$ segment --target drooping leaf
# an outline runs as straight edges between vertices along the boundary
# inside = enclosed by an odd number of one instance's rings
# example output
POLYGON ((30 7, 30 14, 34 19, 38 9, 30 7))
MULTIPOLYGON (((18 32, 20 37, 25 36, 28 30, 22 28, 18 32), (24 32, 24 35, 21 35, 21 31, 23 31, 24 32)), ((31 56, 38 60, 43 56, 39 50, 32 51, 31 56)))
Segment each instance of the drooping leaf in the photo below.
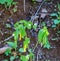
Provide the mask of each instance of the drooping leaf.
POLYGON ((52 28, 56 28, 56 25, 52 25, 52 28))
POLYGON ((54 21, 54 25, 55 23, 56 25, 60 23, 60 21, 57 19, 55 19, 54 21))
POLYGON ((29 61, 29 55, 27 56, 21 55, 20 59, 22 60, 20 61, 29 61))
POLYGON ((7 42, 7 44, 11 47, 15 49, 17 46, 14 42, 7 42))
POLYGON ((45 28, 40 29, 38 33, 38 39, 39 43, 41 43, 43 47, 48 48, 49 50, 50 46, 49 41, 48 42, 48 37, 49 33, 47 27, 43 27, 45 28))
POLYGON ((52 17, 54 17, 54 16, 58 17, 58 14, 57 13, 53 13, 49 15, 52 17))
POLYGON ((14 40, 17 41, 18 39, 19 31, 17 30, 13 33, 14 35, 14 40))
POLYGON ((37 26, 36 22, 33 26, 33 30, 34 28, 36 31, 37 26))
POLYGON ((25 49, 21 48, 20 47, 19 52, 23 53, 25 51, 23 50, 25 49))
POLYGON ((28 46, 30 42, 30 39, 26 37, 24 42, 23 45, 24 50, 26 53, 26 49, 30 46, 28 46))
POLYGON ((2 60, 5 61, 9 61, 6 59, 2 60))
POLYGON ((5 4, 6 2, 6 0, 0 0, 0 4, 5 4))
POLYGON ((38 41, 41 42, 42 42, 45 31, 44 33, 43 29, 41 29, 40 31, 39 29, 38 36, 38 41))
POLYGON ((12 56, 10 57, 10 61, 12 61, 16 58, 13 56, 12 56))

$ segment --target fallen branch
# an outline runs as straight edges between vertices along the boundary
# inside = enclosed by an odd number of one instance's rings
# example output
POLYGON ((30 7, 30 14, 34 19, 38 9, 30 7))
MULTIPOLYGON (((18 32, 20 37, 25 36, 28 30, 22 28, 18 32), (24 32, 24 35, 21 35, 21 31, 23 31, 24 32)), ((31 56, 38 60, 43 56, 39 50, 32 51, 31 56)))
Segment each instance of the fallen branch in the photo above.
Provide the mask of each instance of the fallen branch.
POLYGON ((2 43, 7 41, 13 37, 13 35, 11 35, 11 36, 0 42, 1 45, 2 43))
POLYGON ((26 12, 25 3, 26 3, 25 0, 23 1, 24 5, 24 12, 26 12))
POLYGON ((5 46, 1 48, 0 49, 0 54, 3 54, 8 48, 11 49, 11 46, 10 48, 7 44, 7 46, 5 46))
POLYGON ((38 13, 42 6, 45 1, 43 1, 40 5, 38 9, 35 14, 35 15, 29 20, 33 22, 38 13))

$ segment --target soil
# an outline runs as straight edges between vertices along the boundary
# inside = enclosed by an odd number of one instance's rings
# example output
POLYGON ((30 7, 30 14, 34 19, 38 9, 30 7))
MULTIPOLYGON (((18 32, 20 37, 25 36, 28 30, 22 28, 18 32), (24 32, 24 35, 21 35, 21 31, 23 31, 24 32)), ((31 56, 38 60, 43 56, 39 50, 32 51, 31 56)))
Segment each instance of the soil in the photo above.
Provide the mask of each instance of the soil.
MULTIPOLYGON (((12 27, 10 28, 6 28, 6 24, 9 23, 9 24, 13 23, 13 24, 22 19, 27 20, 27 21, 30 20, 31 16, 34 15, 40 3, 36 2, 38 3, 33 3, 30 1, 26 0, 26 12, 24 12, 23 7, 23 0, 14 0, 18 2, 17 7, 17 12, 15 13, 12 12, 13 7, 11 7, 11 8, 6 10, 4 7, 5 6, 0 5, 0 42, 4 41, 4 40, 10 36, 12 35, 10 34, 12 34, 14 30, 13 30, 13 25, 11 25, 12 27)), ((34 52, 35 56, 35 60, 33 61, 60 61, 60 59, 60 33, 58 37, 56 34, 57 30, 60 30, 60 23, 57 27, 57 28, 52 29, 51 27, 52 23, 52 21, 49 15, 47 15, 46 18, 43 19, 39 18, 41 21, 45 21, 47 26, 48 26, 49 31, 50 35, 49 36, 49 40, 51 47, 52 48, 48 50, 48 49, 43 48, 42 49, 40 45, 37 46, 34 52), (54 38, 55 37, 59 38, 59 39, 55 40, 51 40, 51 38, 54 38), (49 24, 47 23, 49 20, 49 24), (38 59, 37 57, 38 54, 38 59), (39 55, 38 53, 39 51, 39 55)), ((46 3, 44 3, 41 9, 46 8, 47 9, 49 14, 53 12, 57 12, 58 11, 57 7, 55 7, 57 4, 57 2, 60 2, 60 1, 56 0, 51 0, 53 1, 50 1, 46 3)), ((27 35, 31 38, 31 42, 30 46, 33 50, 33 48, 35 45, 37 40, 37 36, 35 34, 31 34, 35 32, 30 33, 28 32, 29 35, 27 35)), ((10 57, 6 57, 5 54, 1 54, 3 55, 0 55, 0 61, 4 61, 2 60, 6 59, 10 57)), ((5 42, 4 42, 0 44, 0 49, 2 47, 7 43, 5 42)), ((14 61, 19 61, 19 59, 17 59, 14 61)))

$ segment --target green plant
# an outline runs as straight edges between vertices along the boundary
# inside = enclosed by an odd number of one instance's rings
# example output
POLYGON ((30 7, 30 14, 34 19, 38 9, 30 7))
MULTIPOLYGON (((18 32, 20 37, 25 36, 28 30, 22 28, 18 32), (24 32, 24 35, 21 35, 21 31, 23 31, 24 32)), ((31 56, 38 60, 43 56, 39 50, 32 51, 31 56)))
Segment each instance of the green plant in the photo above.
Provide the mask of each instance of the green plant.
POLYGON ((12 0, 0 0, 0 4, 4 5, 6 9, 8 6, 8 8, 11 7, 11 6, 16 4, 17 3, 12 0))
POLYGON ((29 59, 32 61, 32 59, 34 56, 34 54, 32 53, 27 54, 29 55, 21 55, 20 58, 21 61, 29 61, 29 59))
MULTIPOLYGON (((33 51, 31 51, 31 49, 29 47, 30 42, 30 38, 27 36, 27 32, 26 31, 28 30, 35 29, 36 31, 37 25, 32 23, 32 22, 24 20, 20 20, 20 21, 14 24, 14 27, 15 31, 13 32, 14 40, 13 42, 7 42, 8 45, 13 49, 15 49, 13 50, 17 53, 21 53, 19 55, 21 61, 26 61, 33 60, 34 56, 33 51), (22 47, 20 47, 17 51, 18 44, 18 40, 19 40, 23 42, 22 47), (26 51, 30 52, 27 54, 22 54, 24 53, 28 52, 26 51), (22 41, 22 40, 23 40, 24 41, 22 41)), ((40 29, 38 33, 38 41, 36 42, 40 43, 45 47, 49 49, 50 47, 50 45, 48 41, 48 37, 49 33, 47 29, 47 27, 43 27, 45 28, 40 29)), ((5 53, 8 55, 9 54, 11 54, 12 55, 12 54, 8 49, 5 53)), ((13 56, 10 57, 10 60, 14 60, 16 56, 13 55, 13 56)))
POLYGON ((52 17, 53 21, 54 25, 53 23, 52 28, 56 28, 58 24, 59 26, 60 22, 60 4, 59 3, 57 4, 58 8, 58 12, 57 13, 53 13, 49 15, 52 17), (55 18, 54 19, 54 17, 55 17, 55 18))
POLYGON ((7 57, 10 53, 11 55, 11 49, 7 49, 5 52, 5 54, 7 57))
MULTIPOLYGON (((22 38, 25 39, 24 44, 25 42, 24 46, 25 45, 29 44, 27 43, 29 40, 29 38, 27 36, 26 29, 31 29, 32 25, 32 22, 23 20, 21 20, 14 25, 15 29, 14 36, 15 43, 17 44, 18 37, 21 41, 22 38), (26 41, 27 41, 27 42, 26 43, 26 41)), ((27 48, 26 45, 25 48, 27 48)))
POLYGON ((43 28, 39 30, 38 35, 38 42, 42 44, 41 45, 45 48, 48 48, 49 50, 50 46, 49 41, 48 42, 48 37, 49 33, 47 27, 44 26, 43 28))
MULTIPOLYGON (((33 24, 32 23, 32 22, 24 20, 20 20, 20 21, 14 24, 14 26, 15 30, 13 34, 14 38, 14 42, 7 42, 7 43, 13 50, 14 48, 16 53, 17 49, 16 51, 17 47, 18 39, 21 40, 23 39, 24 40, 23 43, 23 47, 19 49, 18 49, 20 53, 21 53, 21 55, 20 56, 27 60, 26 57, 29 58, 26 56, 22 55, 22 53, 26 52, 26 48, 27 50, 29 48, 30 38, 27 37, 26 29, 27 31, 27 29, 30 30, 31 29, 33 24)), ((7 55, 11 54, 11 51, 7 49, 5 53, 7 55)), ((15 59, 13 55, 10 59, 10 60, 14 60, 15 59)), ((20 59, 23 61, 22 58, 20 59)), ((31 55, 31 54, 30 53, 30 55, 31 55)))
POLYGON ((49 16, 53 17, 57 17, 52 19, 53 23, 52 28, 56 28, 58 24, 59 26, 60 22, 60 14, 56 13, 53 13, 49 16))

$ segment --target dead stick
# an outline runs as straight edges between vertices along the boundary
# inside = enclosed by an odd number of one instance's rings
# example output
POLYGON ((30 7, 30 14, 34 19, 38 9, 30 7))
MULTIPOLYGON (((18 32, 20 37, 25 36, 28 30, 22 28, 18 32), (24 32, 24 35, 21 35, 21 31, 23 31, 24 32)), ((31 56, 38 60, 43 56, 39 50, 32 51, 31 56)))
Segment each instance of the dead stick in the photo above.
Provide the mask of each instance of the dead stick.
POLYGON ((26 12, 25 3, 26 3, 25 0, 23 1, 24 5, 23 8, 24 6, 24 12, 26 12))
POLYGON ((0 48, 0 54, 3 54, 7 49, 11 49, 11 47, 7 46, 3 46, 5 47, 0 48))
POLYGON ((43 1, 40 5, 38 9, 35 14, 35 15, 29 20, 33 22, 35 17, 36 17, 43 4, 45 1, 43 1))
POLYGON ((11 36, 7 38, 1 42, 0 43, 0 44, 6 41, 7 41, 13 37, 13 35, 11 35, 11 36))

